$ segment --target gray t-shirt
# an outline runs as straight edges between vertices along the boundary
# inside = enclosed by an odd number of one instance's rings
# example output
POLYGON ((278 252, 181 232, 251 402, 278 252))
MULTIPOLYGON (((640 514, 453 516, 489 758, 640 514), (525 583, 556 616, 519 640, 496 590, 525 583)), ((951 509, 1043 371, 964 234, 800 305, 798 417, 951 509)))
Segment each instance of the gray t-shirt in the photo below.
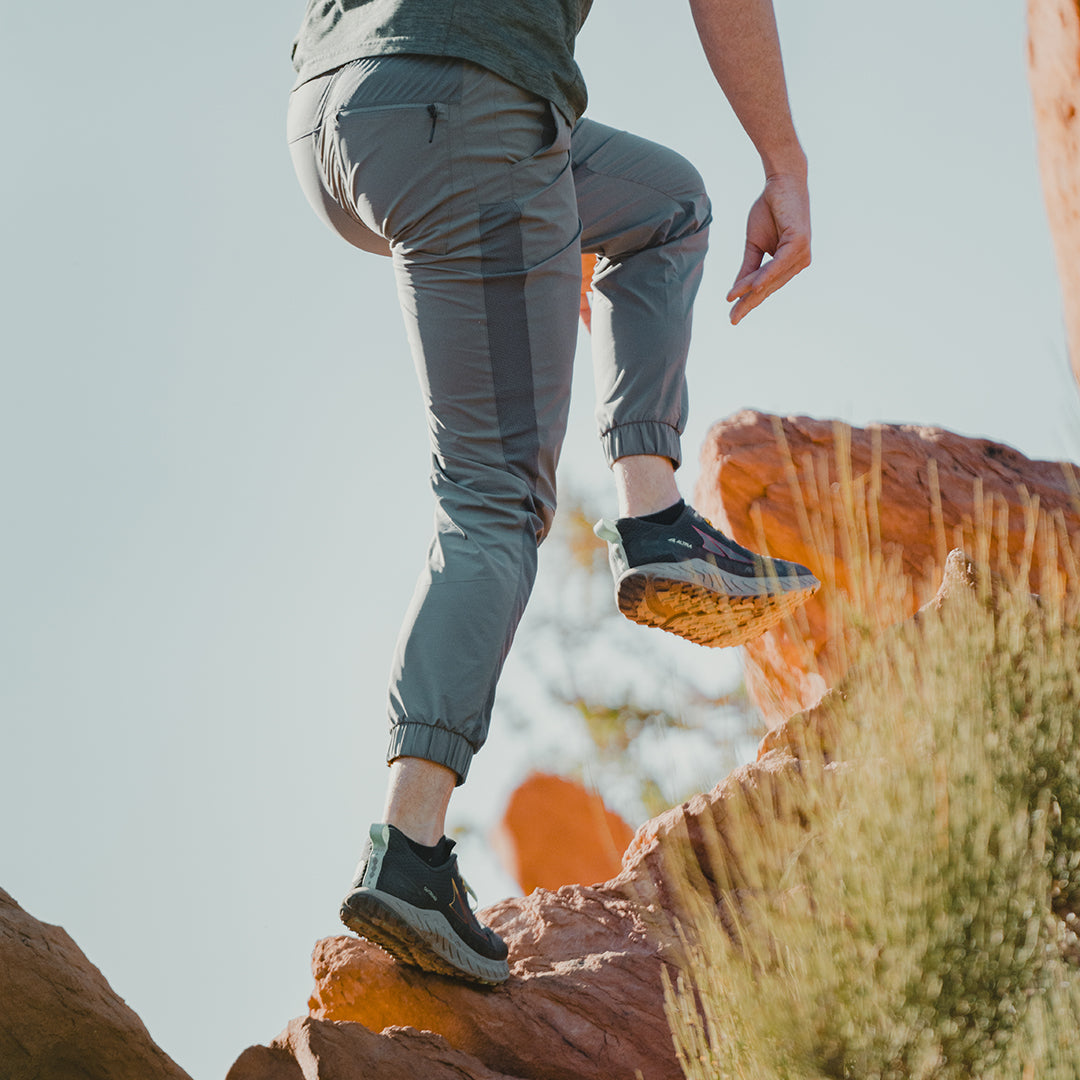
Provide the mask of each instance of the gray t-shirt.
POLYGON ((574 42, 593 0, 308 0, 306 14, 292 51, 299 84, 359 57, 406 53, 455 57, 471 61, 552 102, 573 123, 586 108, 586 87, 574 58, 574 42))

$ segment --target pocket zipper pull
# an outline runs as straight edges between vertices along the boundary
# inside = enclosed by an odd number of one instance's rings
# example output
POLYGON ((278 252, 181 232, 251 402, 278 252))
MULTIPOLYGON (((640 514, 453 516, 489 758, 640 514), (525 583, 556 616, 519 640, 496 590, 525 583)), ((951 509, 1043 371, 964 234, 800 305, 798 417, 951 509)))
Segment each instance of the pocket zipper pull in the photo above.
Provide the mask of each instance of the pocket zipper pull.
POLYGON ((431 129, 429 139, 429 144, 433 142, 439 111, 437 105, 433 103, 427 106, 427 111, 432 121, 431 129))

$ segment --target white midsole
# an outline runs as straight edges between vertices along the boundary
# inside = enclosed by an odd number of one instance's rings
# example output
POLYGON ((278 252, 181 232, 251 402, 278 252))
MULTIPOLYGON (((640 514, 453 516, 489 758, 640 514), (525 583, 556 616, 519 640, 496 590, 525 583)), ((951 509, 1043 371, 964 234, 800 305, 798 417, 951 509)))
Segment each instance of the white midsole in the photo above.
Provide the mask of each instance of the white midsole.
POLYGON ((616 588, 629 578, 639 576, 652 581, 674 581, 698 586, 712 592, 734 597, 753 596, 769 596, 801 591, 815 591, 821 584, 813 574, 749 578, 728 573, 708 562, 694 559, 671 563, 652 563, 626 569, 617 579, 616 588))
POLYGON ((460 939, 444 915, 436 910, 419 908, 381 890, 361 887, 354 892, 366 893, 378 899, 380 903, 389 908, 404 922, 415 929, 419 923, 426 932, 425 940, 443 959, 460 968, 481 977, 497 980, 505 979, 508 971, 508 962, 489 959, 468 948, 460 939))

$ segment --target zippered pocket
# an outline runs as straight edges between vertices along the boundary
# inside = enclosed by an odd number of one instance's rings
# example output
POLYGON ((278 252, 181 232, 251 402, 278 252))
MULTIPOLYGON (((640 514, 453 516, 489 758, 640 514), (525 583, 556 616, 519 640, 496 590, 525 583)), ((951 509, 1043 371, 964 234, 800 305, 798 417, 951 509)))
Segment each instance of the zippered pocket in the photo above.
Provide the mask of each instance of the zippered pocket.
POLYGON ((444 255, 448 244, 447 234, 452 200, 451 156, 447 102, 416 102, 345 106, 335 113, 333 136, 338 175, 331 186, 348 212, 394 245, 444 255))
POLYGON ((339 109, 336 116, 338 122, 351 116, 360 115, 371 115, 381 112, 390 112, 407 113, 413 110, 422 110, 428 117, 431 125, 428 140, 429 144, 434 142, 438 122, 446 117, 448 108, 447 104, 443 102, 432 102, 430 103, 400 103, 364 106, 355 106, 339 109))

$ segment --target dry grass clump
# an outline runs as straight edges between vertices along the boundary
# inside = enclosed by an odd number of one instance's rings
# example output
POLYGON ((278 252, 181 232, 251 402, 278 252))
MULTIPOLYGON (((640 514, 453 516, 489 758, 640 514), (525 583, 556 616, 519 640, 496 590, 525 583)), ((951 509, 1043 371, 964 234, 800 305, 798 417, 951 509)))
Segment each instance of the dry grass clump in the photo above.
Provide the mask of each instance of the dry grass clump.
MULTIPOLYGON (((1037 601, 1019 581, 962 593, 868 645, 830 705, 830 726, 843 733, 838 783, 819 761, 801 763, 807 839, 794 854, 776 851, 775 888, 720 896, 728 929, 718 921, 714 896, 688 899, 695 915, 681 925, 687 953, 680 971, 666 983, 667 1013, 681 1064, 691 1080, 808 1080, 822 1077, 933 1080, 1080 1078, 1080 973, 1074 929, 1080 908, 1080 598, 1053 579, 1037 601)), ((743 843, 768 859, 769 829, 764 821, 743 843)))

